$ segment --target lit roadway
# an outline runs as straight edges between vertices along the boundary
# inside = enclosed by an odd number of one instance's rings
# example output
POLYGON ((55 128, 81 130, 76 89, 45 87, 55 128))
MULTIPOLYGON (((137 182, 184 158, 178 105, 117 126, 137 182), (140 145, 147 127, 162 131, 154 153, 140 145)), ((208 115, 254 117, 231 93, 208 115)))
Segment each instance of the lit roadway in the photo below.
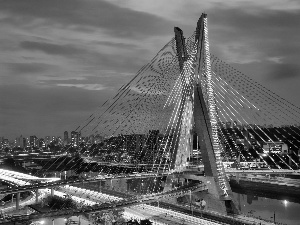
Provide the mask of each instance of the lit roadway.
POLYGON ((225 171, 227 174, 234 173, 239 173, 256 174, 289 174, 300 175, 300 170, 281 169, 263 169, 265 170, 257 169, 250 169, 244 170, 242 169, 226 168, 225 171))
MULTIPOLYGON (((109 209, 126 207, 147 202, 157 201, 159 198, 173 197, 186 194, 190 191, 194 191, 198 189, 204 190, 206 188, 202 185, 201 187, 197 186, 192 186, 185 188, 170 191, 156 194, 151 194, 125 199, 120 198, 79 188, 67 185, 60 188, 63 190, 67 190, 72 192, 71 198, 77 202, 84 205, 84 206, 79 209, 69 209, 47 212, 49 213, 44 213, 25 215, 18 215, 8 219, 0 221, 1 223, 11 221, 15 221, 36 220, 41 218, 50 217, 54 218, 61 217, 68 215, 79 215, 83 213, 90 213, 109 209), (74 196, 74 194, 78 195, 81 197, 74 196)), ((35 177, 29 175, 11 171, 1 170, 0 174, 3 180, 7 180, 18 185, 25 185, 28 183, 19 179, 26 177, 26 179, 35 177)), ((125 217, 129 216, 133 218, 142 219, 147 215, 152 213, 152 215, 157 214, 155 219, 156 224, 167 224, 158 220, 168 220, 165 218, 160 218, 161 210, 153 209, 157 207, 149 209, 145 206, 143 217, 140 215, 132 214, 132 209, 125 208, 125 217)), ((168 215, 173 218, 172 223, 177 224, 183 224, 179 222, 177 217, 185 218, 186 221, 190 221, 189 224, 208 224, 205 220, 182 214, 168 210, 167 211, 168 215)), ((42 189, 43 197, 50 194, 50 189, 42 189)), ((65 193, 58 191, 54 191, 55 195, 61 196, 65 196, 65 193)), ((210 223, 214 225, 219 223, 210 223)), ((23 201, 23 205, 27 204, 23 201)))
MULTIPOLYGON (((71 193, 70 197, 82 206, 80 209, 68 209, 53 211, 46 213, 42 213, 26 215, 16 215, 8 219, 0 221, 0 224, 12 222, 20 222, 28 220, 37 220, 43 218, 58 218, 70 215, 74 216, 78 216, 83 213, 94 213, 99 211, 120 208, 124 209, 124 215, 125 219, 143 219, 147 218, 156 224, 161 225, 172 224, 176 225, 183 224, 190 224, 192 225, 197 224, 201 225, 208 224, 213 225, 220 224, 219 222, 214 222, 188 215, 190 210, 186 209, 184 211, 178 212, 177 206, 171 205, 170 209, 161 208, 147 205, 142 203, 157 201, 162 198, 167 198, 182 195, 186 195, 192 191, 205 190, 204 185, 192 186, 156 194, 151 194, 125 199, 81 188, 66 185, 59 188, 65 192, 55 191, 55 195, 65 196, 66 192, 71 193)), ((27 182, 18 179, 32 179, 37 178, 32 176, 12 171, 1 170, 0 173, 2 178, 18 185, 23 185, 27 182)), ((255 221, 255 219, 247 217, 241 217, 231 218, 230 222, 225 222, 227 216, 221 215, 216 216, 220 218, 224 221, 221 224, 232 224, 231 222, 235 222, 235 224, 253 224, 253 222, 264 224, 270 224, 263 221, 255 221)), ((50 189, 43 189, 44 195, 40 196, 40 198, 50 194, 50 189)), ((200 212, 194 211, 195 215, 200 212)), ((24 201, 22 205, 27 204, 24 201)), ((161 204, 165 204, 162 201, 161 204)))
POLYGON ((282 177, 277 177, 279 176, 273 177, 268 177, 270 178, 260 175, 255 175, 257 176, 250 174, 241 175, 236 175, 235 178, 237 180, 245 180, 254 182, 265 183, 280 185, 288 186, 299 187, 300 189, 300 180, 298 179, 294 179, 282 177))
MULTIPOLYGON (((41 189, 55 187, 65 185, 80 184, 107 180, 120 179, 145 178, 165 176, 171 174, 168 172, 163 173, 141 173, 125 175, 100 175, 96 177, 85 179, 80 178, 75 180, 57 180, 57 178, 52 178, 51 182, 37 183, 31 183, 27 182, 21 186, 15 187, 9 188, 11 189, 0 190, 0 196, 3 194, 7 194, 28 191, 32 191, 37 189, 41 189)), ((282 169, 264 170, 241 170, 228 168, 224 170, 228 174, 295 174, 300 176, 300 170, 286 170, 282 169)), ((24 174, 12 171, 5 170, 6 174, 10 173, 10 176, 18 176, 18 179, 22 179, 27 181, 30 180, 36 181, 41 179, 40 178, 28 175, 24 176, 24 174)), ((0 175, 4 170, 0 169, 0 175)), ((51 178, 47 178, 48 181, 51 178)))
MULTIPOLYGON (((119 175, 100 175, 96 177, 90 178, 85 179, 79 178, 75 180, 57 180, 57 178, 53 178, 51 181, 51 178, 46 179, 46 180, 51 182, 35 183, 31 183, 27 182, 17 187, 12 187, 9 189, 5 189, 0 190, 0 195, 4 194, 8 194, 27 191, 32 191, 38 189, 48 188, 60 186, 64 185, 68 185, 87 183, 101 181, 119 179, 123 178, 127 179, 138 178, 143 178, 158 177, 167 175, 170 173, 150 174, 143 173, 141 174, 119 175)), ((28 180, 37 181, 41 180, 37 177, 32 176, 12 171, 0 169, 0 174, 4 173, 10 176, 14 177, 18 177, 18 179, 23 180, 30 181, 28 180)))

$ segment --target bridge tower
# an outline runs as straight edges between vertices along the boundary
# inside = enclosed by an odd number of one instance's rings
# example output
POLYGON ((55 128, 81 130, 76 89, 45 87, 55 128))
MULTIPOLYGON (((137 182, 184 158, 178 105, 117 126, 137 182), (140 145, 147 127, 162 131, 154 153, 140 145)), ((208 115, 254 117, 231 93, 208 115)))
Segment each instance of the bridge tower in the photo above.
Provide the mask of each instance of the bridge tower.
MULTIPOLYGON (((174 29, 179 66, 182 74, 184 67, 184 63, 192 59, 194 65, 188 64, 194 68, 193 73, 193 78, 189 85, 191 85, 191 98, 192 111, 191 115, 187 115, 183 112, 181 116, 189 116, 193 126, 187 126, 188 130, 193 127, 194 131, 184 132, 192 137, 194 132, 196 134, 202 157, 202 161, 204 165, 205 177, 204 181, 208 187, 208 191, 207 198, 211 208, 224 214, 231 213, 238 213, 238 210, 235 206, 232 192, 226 176, 220 155, 222 147, 218 135, 218 113, 216 107, 210 67, 210 57, 207 24, 207 14, 202 14, 198 21, 196 31, 194 49, 190 55, 187 54, 183 32, 177 27, 174 29)), ((176 149, 176 162, 178 158, 183 158, 182 155, 185 154, 186 158, 192 149, 192 147, 184 153, 176 149)), ((185 99, 185 108, 190 108, 189 99, 185 99)), ((184 118, 180 121, 187 121, 184 118)), ((180 147, 178 143, 176 147, 180 147)))

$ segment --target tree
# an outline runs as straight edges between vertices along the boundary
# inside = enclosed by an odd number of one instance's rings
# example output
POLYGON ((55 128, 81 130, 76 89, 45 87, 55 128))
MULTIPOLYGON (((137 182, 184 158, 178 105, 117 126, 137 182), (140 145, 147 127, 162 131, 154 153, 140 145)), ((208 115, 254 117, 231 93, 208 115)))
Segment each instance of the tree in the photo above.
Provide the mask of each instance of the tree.
MULTIPOLYGON (((125 223, 123 216, 124 209, 114 209, 112 210, 107 210, 98 212, 92 215, 92 221, 96 224, 106 224, 121 225, 125 223)), ((101 205, 104 206, 104 204, 101 205)))
POLYGON ((140 225, 152 225, 153 224, 150 220, 146 219, 145 220, 141 220, 140 223, 140 225))
POLYGON ((76 205, 75 201, 74 201, 68 196, 65 197, 67 198, 63 198, 58 196, 48 196, 45 200, 46 204, 52 209, 56 210, 60 209, 73 208, 77 208, 76 205))

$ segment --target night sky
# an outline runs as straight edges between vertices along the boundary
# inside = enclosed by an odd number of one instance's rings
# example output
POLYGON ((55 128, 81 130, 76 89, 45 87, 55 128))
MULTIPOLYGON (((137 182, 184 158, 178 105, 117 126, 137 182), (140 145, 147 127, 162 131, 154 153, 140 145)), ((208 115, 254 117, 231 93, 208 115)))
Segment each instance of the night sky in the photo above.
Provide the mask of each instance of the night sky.
POLYGON ((48 135, 62 136, 64 130, 73 131, 99 106, 116 92, 121 85, 129 81, 140 68, 154 57, 157 52, 174 36, 173 30, 174 26, 180 27, 188 38, 195 30, 197 21, 203 12, 208 13, 208 27, 211 53, 217 56, 289 101, 300 107, 300 0, 271 0, 255 1, 233 0, 213 0, 209 1, 191 0, 112 0, 108 1, 90 0, 0 0, 0 136, 12 139, 21 135, 25 136, 34 135, 41 137, 48 135))

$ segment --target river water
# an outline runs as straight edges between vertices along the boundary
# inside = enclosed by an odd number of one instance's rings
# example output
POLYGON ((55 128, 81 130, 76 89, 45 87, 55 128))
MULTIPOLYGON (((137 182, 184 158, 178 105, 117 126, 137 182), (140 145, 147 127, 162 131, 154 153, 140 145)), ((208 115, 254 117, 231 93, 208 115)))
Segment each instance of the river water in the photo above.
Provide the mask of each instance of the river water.
POLYGON ((274 214, 275 216, 275 222, 281 224, 296 225, 300 225, 300 203, 291 202, 287 200, 281 200, 255 196, 256 195, 246 194, 248 195, 242 194, 234 193, 234 196, 242 213, 249 216, 260 218, 270 221, 274 222, 274 214))

